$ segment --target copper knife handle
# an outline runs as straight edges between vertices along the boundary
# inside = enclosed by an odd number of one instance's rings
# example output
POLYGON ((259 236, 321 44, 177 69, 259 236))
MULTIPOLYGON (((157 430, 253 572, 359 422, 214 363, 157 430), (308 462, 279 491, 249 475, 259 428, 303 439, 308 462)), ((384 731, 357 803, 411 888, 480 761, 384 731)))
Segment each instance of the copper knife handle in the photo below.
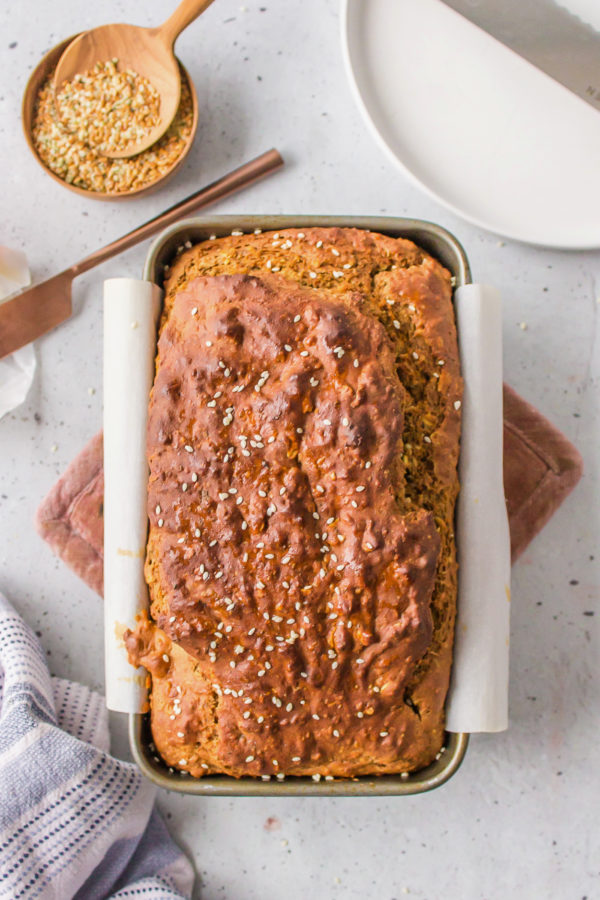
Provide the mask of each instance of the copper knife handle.
POLYGON ((71 315, 71 285, 73 278, 158 232, 181 218, 246 186, 283 165, 283 161, 276 149, 271 149, 171 207, 148 222, 49 279, 31 286, 0 304, 0 359, 41 336, 66 320, 71 315))
POLYGON ((75 277, 151 236, 201 207, 224 197, 252 183, 283 165, 283 160, 277 149, 271 149, 241 166, 191 195, 127 234, 95 252, 69 268, 75 277))

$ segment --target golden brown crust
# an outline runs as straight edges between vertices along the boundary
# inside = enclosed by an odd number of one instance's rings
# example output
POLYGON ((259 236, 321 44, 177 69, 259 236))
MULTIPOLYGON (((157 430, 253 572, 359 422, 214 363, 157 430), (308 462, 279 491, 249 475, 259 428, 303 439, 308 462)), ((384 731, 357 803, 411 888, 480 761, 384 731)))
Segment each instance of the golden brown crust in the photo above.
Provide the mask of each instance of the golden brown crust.
POLYGON ((149 538, 146 571, 152 599, 152 617, 126 638, 131 657, 152 671, 152 728, 156 746, 169 765, 195 774, 346 776, 416 770, 433 759, 443 741, 443 708, 450 668, 456 589, 453 529, 461 387, 448 272, 411 243, 352 229, 309 229, 208 241, 179 256, 169 276, 149 426, 149 538))

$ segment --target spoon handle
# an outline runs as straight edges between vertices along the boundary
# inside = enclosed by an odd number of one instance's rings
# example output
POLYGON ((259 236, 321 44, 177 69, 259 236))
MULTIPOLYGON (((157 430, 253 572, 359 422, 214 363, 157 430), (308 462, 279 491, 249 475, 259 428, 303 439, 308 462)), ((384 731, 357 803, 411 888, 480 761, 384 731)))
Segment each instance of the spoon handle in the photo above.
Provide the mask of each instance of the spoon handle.
POLYGON ((179 34, 200 15, 201 15, 214 0, 182 0, 176 9, 172 14, 157 30, 157 32, 167 45, 172 47, 179 34))

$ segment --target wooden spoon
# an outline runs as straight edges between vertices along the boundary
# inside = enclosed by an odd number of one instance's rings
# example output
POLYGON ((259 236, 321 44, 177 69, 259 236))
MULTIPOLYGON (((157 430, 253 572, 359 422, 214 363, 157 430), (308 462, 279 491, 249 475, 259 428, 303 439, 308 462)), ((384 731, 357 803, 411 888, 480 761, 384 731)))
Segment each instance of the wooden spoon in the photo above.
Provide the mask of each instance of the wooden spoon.
POLYGON ((182 0, 173 14, 159 28, 146 28, 125 24, 112 24, 99 27, 83 33, 72 41, 61 56, 54 75, 54 89, 57 94, 64 83, 72 81, 75 76, 90 70, 99 62, 118 59, 118 71, 130 69, 147 79, 160 94, 160 119, 157 125, 136 142, 120 150, 102 150, 103 155, 113 158, 129 157, 138 154, 156 142, 166 131, 174 118, 180 99, 180 73, 178 63, 173 52, 173 46, 179 34, 211 4, 214 0, 182 0))

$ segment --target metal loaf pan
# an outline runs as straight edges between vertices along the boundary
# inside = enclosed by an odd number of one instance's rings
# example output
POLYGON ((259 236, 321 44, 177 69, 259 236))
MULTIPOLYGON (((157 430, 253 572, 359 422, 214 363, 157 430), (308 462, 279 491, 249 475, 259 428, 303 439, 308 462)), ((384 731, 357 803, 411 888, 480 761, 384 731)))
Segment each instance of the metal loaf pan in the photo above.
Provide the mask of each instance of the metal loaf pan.
MULTIPOLYGON (((409 795, 424 792, 440 786, 454 774, 463 760, 468 742, 468 734, 446 733, 443 751, 437 760, 424 769, 406 777, 395 775, 314 781, 308 777, 290 777, 282 781, 273 780, 266 782, 251 777, 238 779, 226 775, 197 778, 177 772, 170 772, 153 748, 149 714, 130 715, 129 732, 131 751, 143 774, 160 787, 185 794, 236 796, 376 796, 409 795)), ((256 227, 265 231, 289 228, 330 227, 354 227, 412 240, 439 260, 453 274, 457 286, 471 282, 468 260, 459 242, 446 230, 434 224, 418 220, 390 217, 296 216, 233 216, 201 217, 185 220, 168 229, 154 241, 147 256, 143 277, 162 286, 164 266, 170 264, 186 242, 198 243, 214 235, 218 237, 226 236, 236 229, 251 234, 256 227)))

